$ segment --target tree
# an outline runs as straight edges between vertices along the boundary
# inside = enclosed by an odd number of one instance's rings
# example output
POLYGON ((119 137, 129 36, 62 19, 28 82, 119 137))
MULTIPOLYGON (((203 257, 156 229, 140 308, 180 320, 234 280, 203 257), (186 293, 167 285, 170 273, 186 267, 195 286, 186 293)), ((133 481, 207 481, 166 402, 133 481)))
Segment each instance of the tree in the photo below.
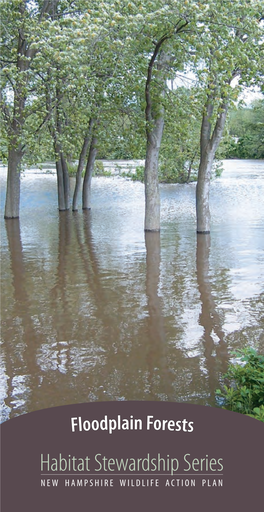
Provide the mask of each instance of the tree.
POLYGON ((8 164, 7 187, 5 210, 5 219, 19 217, 20 193, 20 178, 22 158, 25 151, 24 132, 26 120, 33 112, 29 100, 31 93, 33 65, 37 50, 32 47, 35 34, 40 31, 43 24, 57 6, 58 0, 35 1, 34 3, 26 0, 12 0, 8 2, 4 0, 1 4, 1 17, 2 31, 1 44, 2 48, 1 65, 1 71, 2 91, 0 101, 2 113, 8 139, 8 164))
POLYGON ((156 39, 152 40, 153 47, 150 58, 148 63, 145 87, 145 100, 146 140, 147 144, 146 153, 144 178, 145 186, 145 222, 144 227, 145 231, 160 231, 160 207, 159 186, 158 169, 159 155, 163 132, 164 124, 164 109, 163 100, 165 93, 168 75, 168 71, 173 62, 175 65, 174 53, 175 49, 166 44, 185 30, 189 22, 187 15, 179 9, 178 4, 173 6, 173 16, 169 13, 167 3, 155 12, 154 22, 156 21, 155 31, 162 34, 156 39), (158 87, 153 86, 153 82, 157 83, 158 87), (170 14, 170 19, 168 18, 168 14, 170 14), (158 17, 158 23, 155 18, 158 17))
POLYGON ((260 56, 259 52, 261 37, 263 37, 263 30, 260 23, 262 8, 259 1, 249 2, 245 0, 237 0, 227 6, 221 1, 214 1, 203 5, 204 15, 200 40, 197 46, 198 56, 196 63, 197 72, 202 88, 202 94, 204 98, 204 104, 200 136, 200 160, 196 193, 197 233, 210 233, 210 216, 209 203, 210 181, 214 157, 222 136, 229 106, 236 97, 240 87, 254 83, 256 79, 256 72, 260 56), (201 59, 200 52, 204 49, 201 59), (234 86, 235 78, 238 85, 234 86))
POLYGON ((72 211, 76 211, 78 210, 77 206, 78 196, 81 189, 82 179, 82 173, 85 166, 85 162, 88 149, 91 144, 94 121, 92 118, 90 118, 87 132, 86 133, 84 138, 83 143, 79 157, 78 165, 76 175, 75 189, 74 190, 72 205, 72 211))
POLYGON ((160 231, 160 205, 159 190, 158 167, 159 155, 164 125, 164 101, 170 70, 182 64, 182 49, 178 39, 179 35, 184 32, 189 23, 189 14, 194 3, 190 0, 186 0, 184 4, 180 2, 155 2, 143 4, 139 8, 140 12, 137 16, 139 21, 143 20, 138 39, 134 45, 134 49, 140 56, 138 67, 145 75, 145 113, 146 135, 146 153, 144 177, 145 187, 145 231, 160 231))
POLYGON ((69 209, 69 179, 67 165, 67 159, 74 146, 69 128, 70 111, 72 107, 71 94, 78 80, 84 82, 83 67, 79 66, 80 60, 77 48, 79 44, 90 43, 95 34, 96 24, 90 25, 87 2, 66 0, 51 0, 35 2, 24 0, 12 0, 11 4, 5 1, 1 4, 3 30, 2 41, 3 52, 2 63, 2 85, 1 108, 7 135, 8 153, 8 171, 5 218, 19 217, 20 187, 20 176, 22 160, 27 154, 27 149, 34 146, 34 138, 48 129, 55 157, 57 173, 59 210, 69 209), (86 30, 86 38, 82 37, 86 30))
POLYGON ((81 108, 87 113, 87 108, 83 108, 82 97, 80 93, 84 89, 88 98, 92 87, 91 82, 89 65, 85 65, 86 81, 83 72, 84 65, 82 57, 84 43, 90 42, 90 30, 87 30, 88 20, 81 11, 76 8, 81 6, 75 1, 76 12, 71 12, 71 16, 59 16, 59 6, 53 12, 52 23, 48 26, 48 30, 36 39, 35 44, 38 49, 38 66, 40 70, 38 74, 41 78, 42 83, 38 90, 39 98, 42 94, 42 101, 45 106, 46 116, 46 122, 52 142, 54 159, 56 163, 58 196, 58 203, 59 211, 69 210, 70 204, 70 194, 68 164, 74 154, 75 158, 80 145, 79 141, 86 129, 87 119, 84 115, 77 116, 81 108), (87 31, 86 39, 82 38, 85 30, 87 31), (78 121, 82 129, 75 126, 78 121))
MULTIPOLYGON (((78 163, 72 209, 76 212, 78 197, 81 187, 82 172, 85 166, 85 174, 83 182, 82 205, 83 209, 90 209, 91 181, 95 158, 100 144, 100 140, 105 141, 109 136, 109 126, 116 128, 112 120, 123 112, 125 103, 131 100, 134 80, 131 69, 135 70, 131 54, 131 31, 138 30, 135 20, 134 12, 126 2, 102 3, 95 6, 90 5, 90 2, 81 1, 82 11, 77 22, 75 19, 73 24, 78 26, 79 43, 75 50, 78 55, 77 67, 85 71, 80 74, 76 69, 76 79, 74 83, 74 101, 71 93, 66 102, 75 105, 68 117, 72 140, 76 140, 76 147, 79 148, 78 163), (77 129, 75 124, 85 126, 83 130, 77 129), (81 146, 76 137, 76 131, 82 142, 81 146), (88 6, 93 8, 88 8, 88 15, 85 11, 88 6), (87 17, 90 25, 86 26, 87 17)), ((109 138, 118 137, 119 132, 109 138)))
POLYGON ((165 52, 160 51, 162 44, 166 41, 167 37, 165 34, 156 44, 149 63, 145 90, 146 104, 145 114, 146 120, 146 131, 147 145, 144 176, 145 186, 145 231, 160 231, 160 200, 159 193, 158 164, 159 154, 164 125, 164 108, 161 103, 153 107, 152 102, 152 97, 150 89, 152 79, 153 67, 157 57, 159 56, 157 68, 158 71, 163 71, 163 84, 162 97, 165 93, 166 81, 166 75, 164 78, 164 73, 167 57, 165 52))

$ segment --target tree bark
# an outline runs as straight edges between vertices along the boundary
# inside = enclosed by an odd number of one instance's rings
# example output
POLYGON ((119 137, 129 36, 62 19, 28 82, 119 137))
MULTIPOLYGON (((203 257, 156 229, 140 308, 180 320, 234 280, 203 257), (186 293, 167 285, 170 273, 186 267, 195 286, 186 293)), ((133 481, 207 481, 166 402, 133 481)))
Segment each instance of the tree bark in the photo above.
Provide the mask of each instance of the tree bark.
MULTIPOLYGON (((64 155, 63 148, 61 142, 62 133, 63 133, 61 118, 60 104, 62 97, 59 86, 59 84, 56 84, 56 106, 54 110, 54 126, 50 127, 50 132, 53 139, 54 148, 55 154, 57 177, 58 201, 58 205, 59 211, 64 211, 69 209, 69 199, 70 191, 69 176, 67 164, 66 159, 64 155)), ((47 98, 47 104, 50 108, 49 98, 47 98)))
POLYGON ((145 181, 145 223, 144 227, 145 231, 160 231, 160 198, 159 189, 158 166, 159 153, 164 124, 164 120, 162 116, 155 122, 155 126, 150 134, 148 132, 147 143, 147 148, 145 164, 144 183, 145 181))
POLYGON ((64 192, 65 209, 68 210, 69 208, 70 188, 69 175, 67 163, 65 158, 63 152, 61 152, 61 162, 63 178, 64 192))
POLYGON ((56 162, 57 182, 58 203, 58 205, 59 211, 63 211, 66 209, 65 206, 65 202, 64 185, 63 174, 61 160, 59 156, 58 155, 56 162))
POLYGON ((94 123, 93 119, 90 119, 89 125, 88 132, 84 140, 82 148, 79 159, 77 171, 76 176, 75 188, 74 190, 72 206, 72 211, 78 211, 77 204, 79 193, 81 188, 82 174, 84 168, 86 156, 91 138, 93 125, 94 123))
POLYGON ((88 159, 86 167, 84 179, 83 183, 82 206, 83 210, 87 210, 91 209, 91 187, 92 175, 94 167, 94 165, 97 153, 97 137, 93 136, 91 141, 88 159))
POLYGON ((57 183, 58 201, 58 207, 59 211, 64 211, 69 209, 69 178, 67 164, 60 145, 56 139, 57 139, 56 133, 52 133, 55 138, 54 144, 54 148, 56 160, 57 183))
POLYGON ((228 107, 228 103, 223 103, 214 127, 213 133, 211 135, 212 127, 212 118, 214 107, 213 98, 208 98, 208 100, 202 122, 200 137, 200 160, 196 190, 196 206, 197 228, 197 233, 206 234, 210 233, 210 209, 209 205, 210 183, 214 158, 222 136, 226 119, 228 107))
POLYGON ((15 146, 10 145, 8 153, 8 165, 7 182, 7 186, 5 208, 4 218, 6 219, 19 218, 20 200, 20 177, 22 157, 22 152, 20 147, 17 150, 15 146))
POLYGON ((200 160, 198 175, 198 179, 196 189, 196 204, 197 226, 197 233, 210 234, 210 209, 209 204, 210 184, 212 168, 213 161, 214 157, 210 151, 210 155, 206 155, 202 158, 200 160))
MULTIPOLYGON (((162 44, 167 40, 167 36, 163 36, 157 44, 149 63, 145 91, 146 106, 145 113, 146 125, 147 145, 144 176, 145 190, 145 218, 144 227, 145 231, 160 231, 160 200, 159 189, 158 164, 159 154, 164 125, 164 108, 160 102, 154 107, 150 88, 152 79, 153 69, 156 59, 159 55, 158 69, 162 72, 166 63, 167 57, 163 51, 159 54, 162 44)), ((166 81, 162 76, 162 89, 161 96, 164 96, 165 92, 166 81)))

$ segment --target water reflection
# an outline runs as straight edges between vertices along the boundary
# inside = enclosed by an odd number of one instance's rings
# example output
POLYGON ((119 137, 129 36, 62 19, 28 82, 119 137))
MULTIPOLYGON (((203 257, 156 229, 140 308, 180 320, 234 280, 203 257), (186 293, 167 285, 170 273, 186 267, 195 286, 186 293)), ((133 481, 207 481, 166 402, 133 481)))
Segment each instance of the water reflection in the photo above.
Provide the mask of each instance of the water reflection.
POLYGON ((38 353, 38 362, 44 371, 47 367, 51 367, 57 370, 62 374, 66 374, 69 367, 69 351, 68 334, 71 323, 72 310, 67 299, 68 289, 68 282, 71 278, 72 268, 67 266, 67 260, 70 250, 72 234, 71 225, 71 218, 68 211, 64 211, 59 214, 58 252, 57 263, 57 269, 54 275, 54 284, 50 290, 49 299, 52 314, 50 315, 52 335, 49 345, 52 347, 52 351, 46 344, 42 344, 41 351, 41 355, 38 353))
POLYGON ((209 260, 210 254, 210 244, 211 238, 210 234, 197 234, 197 241, 196 262, 197 270, 197 280, 201 303, 201 312, 199 316, 199 324, 204 328, 202 339, 204 348, 205 366, 207 371, 211 395, 213 398, 218 381, 218 372, 224 373, 227 369, 228 355, 224 332, 222 328, 222 320, 217 310, 217 306, 212 293, 212 288, 210 280, 210 264, 209 260))
POLYGON ((146 258, 146 290, 148 315, 146 320, 148 334, 147 338, 149 347, 146 359, 149 391, 151 391, 152 399, 155 394, 155 387, 159 387, 158 396, 162 399, 167 399, 171 394, 168 371, 168 366, 164 322, 162 307, 161 298, 158 294, 160 279, 160 266, 161 262, 160 245, 160 233, 145 232, 146 258))
POLYGON ((20 412, 27 412, 27 404, 30 400, 34 400, 34 395, 38 382, 34 370, 34 353, 36 345, 36 331, 33 319, 30 314, 31 306, 31 302, 28 290, 28 286, 22 246, 19 219, 14 219, 5 221, 6 230, 10 257, 10 262, 12 277, 13 299, 14 299, 12 311, 13 315, 15 329, 9 324, 10 318, 5 320, 7 323, 6 328, 12 332, 14 337, 10 338, 5 350, 5 358, 6 372, 8 376, 8 390, 6 404, 7 408, 14 409, 18 408, 20 412))

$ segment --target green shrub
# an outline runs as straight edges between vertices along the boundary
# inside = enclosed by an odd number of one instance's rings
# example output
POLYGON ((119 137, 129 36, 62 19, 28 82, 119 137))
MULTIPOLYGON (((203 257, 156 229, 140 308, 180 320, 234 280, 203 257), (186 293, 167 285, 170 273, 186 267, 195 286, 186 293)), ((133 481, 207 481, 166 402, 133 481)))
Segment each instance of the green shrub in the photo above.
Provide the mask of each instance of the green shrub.
POLYGON ((104 173, 104 166, 102 162, 97 160, 96 160, 94 164, 94 175, 100 175, 104 173))
MULTIPOLYGON (((167 166, 163 161, 159 166, 159 183, 186 183, 188 180, 187 175, 187 171, 183 169, 182 173, 178 172, 177 169, 167 166)), ((144 166, 137 166, 134 173, 130 172, 126 173, 126 177, 130 177, 133 181, 137 181, 144 182, 144 166)))
POLYGON ((234 354, 239 357, 238 363, 229 365, 227 373, 223 376, 226 382, 221 390, 217 388, 216 393, 218 399, 222 404, 222 408, 247 415, 264 422, 264 356, 257 353, 253 348, 247 348, 234 354))
POLYGON ((69 163, 68 164, 68 172, 70 177, 72 177, 76 176, 78 166, 77 164, 69 163))
POLYGON ((137 166, 134 174, 131 175, 133 181, 137 181, 144 182, 144 166, 137 166))
MULTIPOLYGON (((94 166, 94 170, 93 174, 96 176, 111 176, 111 172, 109 169, 108 171, 104 169, 104 166, 102 162, 97 160, 96 159, 94 166)), ((72 163, 68 164, 68 168, 69 176, 72 177, 76 176, 78 165, 76 164, 70 164, 72 163)), ((84 177, 85 172, 85 168, 82 173, 82 177, 84 177)))
POLYGON ((94 170, 93 172, 94 176, 107 176, 107 177, 112 175, 111 170, 107 170, 105 169, 102 161, 98 160, 96 160, 94 166, 94 170))

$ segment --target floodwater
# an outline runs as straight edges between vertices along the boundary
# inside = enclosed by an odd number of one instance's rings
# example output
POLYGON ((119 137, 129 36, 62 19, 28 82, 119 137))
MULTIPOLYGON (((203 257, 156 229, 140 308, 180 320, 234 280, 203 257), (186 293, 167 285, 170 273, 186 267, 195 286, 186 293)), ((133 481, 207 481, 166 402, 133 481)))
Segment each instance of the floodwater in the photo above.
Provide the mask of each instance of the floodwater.
MULTIPOLYGON (((215 405, 215 393, 229 360, 234 358, 232 351, 249 345, 264 351, 264 161, 225 161, 223 175, 211 183, 211 235, 196 235, 195 210, 195 185, 161 185, 161 233, 144 233, 144 185, 118 177, 99 177, 93 179, 93 204, 90 212, 57 212, 56 175, 26 171, 22 181, 20 220, 4 221, 2 208, 2 344, 0 389, 2 408, 2 421, 38 409, 73 403, 118 400, 153 400, 187 402, 208 405, 215 405)), ((1 169, 2 207, 4 204, 6 171, 1 169)))

